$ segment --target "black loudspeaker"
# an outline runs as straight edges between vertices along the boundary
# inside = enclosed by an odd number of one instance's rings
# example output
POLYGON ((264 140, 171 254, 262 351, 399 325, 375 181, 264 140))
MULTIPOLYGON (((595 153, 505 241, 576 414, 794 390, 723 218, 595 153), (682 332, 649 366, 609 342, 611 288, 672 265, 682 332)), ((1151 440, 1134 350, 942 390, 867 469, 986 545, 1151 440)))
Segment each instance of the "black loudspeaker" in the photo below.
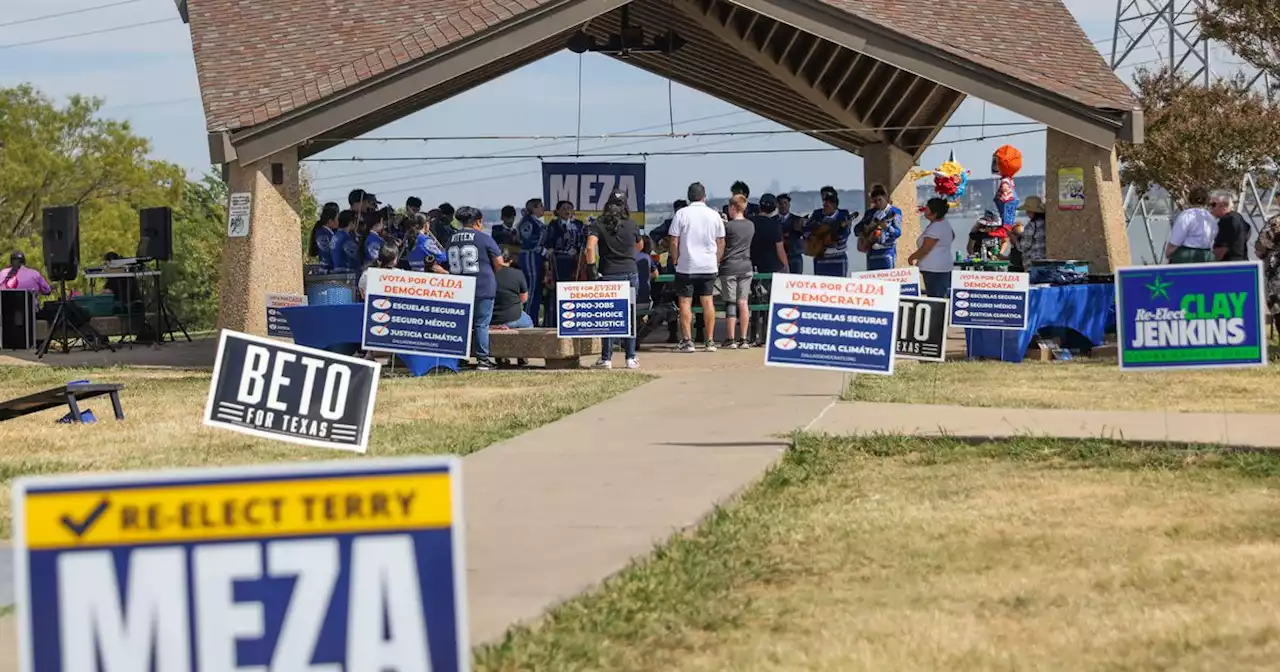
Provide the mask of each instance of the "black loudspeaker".
POLYGON ((172 210, 167 207, 140 209, 140 233, 139 244, 136 256, 150 258, 162 261, 170 261, 172 256, 172 210))
POLYGON ((79 222, 77 206, 62 206, 43 209, 43 229, 42 233, 45 267, 49 280, 58 281, 70 281, 75 279, 78 273, 79 259, 79 222))

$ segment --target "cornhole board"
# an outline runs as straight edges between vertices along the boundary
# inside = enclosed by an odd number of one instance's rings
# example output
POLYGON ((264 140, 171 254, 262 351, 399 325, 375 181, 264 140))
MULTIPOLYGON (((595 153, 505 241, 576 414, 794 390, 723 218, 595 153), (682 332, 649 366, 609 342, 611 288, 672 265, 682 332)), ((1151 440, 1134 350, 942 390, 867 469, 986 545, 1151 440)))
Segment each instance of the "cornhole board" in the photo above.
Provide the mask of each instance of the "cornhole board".
POLYGON ((72 423, 81 423, 81 412, 78 402, 109 394, 116 420, 124 420, 119 393, 125 386, 121 384, 107 384, 73 383, 0 403, 0 422, 42 411, 65 406, 70 408, 72 423))

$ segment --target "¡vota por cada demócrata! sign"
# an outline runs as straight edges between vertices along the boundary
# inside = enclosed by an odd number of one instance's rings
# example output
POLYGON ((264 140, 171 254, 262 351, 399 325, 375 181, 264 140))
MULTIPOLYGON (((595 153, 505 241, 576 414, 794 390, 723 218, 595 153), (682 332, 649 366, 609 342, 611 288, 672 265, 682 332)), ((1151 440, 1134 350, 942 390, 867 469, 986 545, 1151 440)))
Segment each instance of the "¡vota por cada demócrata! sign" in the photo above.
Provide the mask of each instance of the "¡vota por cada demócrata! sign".
POLYGON ((998 330, 1025 330, 1027 326, 1030 284, 1028 273, 970 271, 953 271, 949 313, 950 326, 957 327, 998 330))
POLYGON ((914 266, 880 270, 852 272, 850 278, 860 278, 881 280, 898 283, 901 287, 900 297, 920 296, 921 278, 919 268, 914 266))
POLYGON ((471 341, 476 278, 471 276, 441 274, 384 269, 369 269, 366 289, 362 347, 369 350, 415 355, 430 355, 463 359, 469 356, 471 341))
POLYGON ((204 424, 264 438, 269 438, 311 446, 366 452, 381 365, 374 362, 223 329, 205 411, 204 424))
POLYGON ((1122 369, 1170 369, 1260 366, 1267 364, 1266 313, 1264 306, 1263 268, 1259 261, 1120 268, 1116 275, 1118 340, 1120 348, 1119 362, 1122 369))
POLYGON ((766 365, 893 375, 896 337, 900 285, 879 280, 828 278, 818 276, 774 274, 773 279, 765 360, 766 365))
POLYGON ((470 669, 459 475, 457 458, 417 458, 408 460, 373 460, 21 479, 13 487, 14 548, 21 669, 30 672, 274 670, 383 670, 453 672, 470 669))

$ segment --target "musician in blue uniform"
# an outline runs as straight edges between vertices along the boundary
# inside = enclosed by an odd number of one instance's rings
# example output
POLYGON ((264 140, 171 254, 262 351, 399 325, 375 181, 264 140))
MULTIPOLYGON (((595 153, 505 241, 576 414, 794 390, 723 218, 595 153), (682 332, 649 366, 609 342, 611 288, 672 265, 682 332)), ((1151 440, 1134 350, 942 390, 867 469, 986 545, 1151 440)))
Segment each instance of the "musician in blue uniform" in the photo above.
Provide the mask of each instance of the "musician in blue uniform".
POLYGON ((529 288, 530 296, 526 306, 526 311, 535 324, 539 324, 539 316, 542 305, 544 268, 546 260, 544 252, 545 248, 545 225, 542 218, 546 211, 541 199, 535 198, 527 200, 522 219, 517 226, 517 233, 520 250, 518 265, 525 275, 529 288))
POLYGON ((838 195, 834 187, 825 187, 821 190, 823 206, 814 211, 805 227, 806 239, 827 233, 828 241, 821 254, 815 257, 814 263, 815 275, 833 277, 847 277, 849 273, 847 245, 852 229, 851 214, 846 210, 840 209, 838 195))
POLYGON ((317 259, 320 266, 326 273, 332 269, 332 245, 333 237, 338 225, 338 217, 339 211, 337 203, 327 203, 324 207, 316 224, 312 231, 309 249, 309 255, 317 259))
POLYGON ((419 213, 410 221, 406 230, 405 240, 414 240, 414 245, 407 255, 407 259, 410 270, 422 272, 427 271, 438 273, 448 273, 443 265, 447 263, 447 254, 428 230, 429 226, 429 221, 425 214, 419 213))
POLYGON ((803 274, 803 260, 804 244, 803 240, 806 220, 802 217, 791 212, 791 197, 785 193, 776 196, 779 223, 782 227, 784 246, 788 259, 789 272, 793 274, 803 274))
POLYGON ((386 240, 381 236, 385 226, 385 212, 380 210, 374 213, 370 219, 369 228, 362 242, 365 258, 364 265, 373 265, 378 263, 380 256, 380 252, 386 240))
MULTIPOLYGON (((553 274, 550 280, 554 289, 555 283, 577 281, 579 276, 582 252, 585 244, 586 228, 583 222, 574 218, 575 207, 572 202, 564 200, 557 203, 555 211, 556 218, 548 224, 545 234, 546 258, 550 260, 549 269, 553 274)), ((553 311, 548 310, 546 322, 552 322, 553 311)), ((558 298, 553 298, 553 306, 557 304, 558 298)), ((543 327, 551 327, 549 323, 543 327)), ((556 296, 554 290, 551 295, 556 296)))
POLYGON ((516 225, 517 212, 514 206, 506 205, 500 211, 500 222, 492 227, 491 236, 500 247, 507 246, 519 247, 520 241, 516 225))
POLYGON ((359 216, 357 212, 352 210, 347 210, 340 213, 338 217, 338 228, 334 234, 331 245, 332 267, 332 272, 357 272, 361 270, 363 256, 361 252, 359 242, 356 238, 355 227, 359 216))
POLYGON ((896 242, 901 235, 903 218, 902 210, 891 204, 887 193, 883 186, 875 184, 870 193, 870 209, 864 218, 855 226, 853 234, 858 237, 858 249, 867 255, 867 270, 884 270, 894 268, 896 263, 896 242))

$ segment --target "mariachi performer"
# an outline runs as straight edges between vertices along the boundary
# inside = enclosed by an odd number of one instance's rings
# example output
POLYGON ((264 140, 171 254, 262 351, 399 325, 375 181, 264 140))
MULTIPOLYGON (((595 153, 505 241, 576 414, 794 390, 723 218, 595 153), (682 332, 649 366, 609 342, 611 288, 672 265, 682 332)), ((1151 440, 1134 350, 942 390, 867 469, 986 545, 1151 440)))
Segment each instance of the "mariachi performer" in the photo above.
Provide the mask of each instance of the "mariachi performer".
MULTIPOLYGON (((546 227, 544 239, 546 257, 551 274, 549 281, 551 285, 552 306, 558 305, 556 283, 578 281, 581 270, 582 252, 585 244, 586 227, 582 221, 574 218, 575 206, 571 201, 563 200, 557 203, 555 211, 556 217, 546 227)), ((550 315, 555 311, 548 311, 548 322, 554 322, 550 315)))
POLYGON ((1016 222, 1016 217, 1019 201, 1014 178, 1022 170, 1022 156, 1019 150, 1009 145, 1005 145, 999 148, 993 156, 992 165, 992 172, 1000 176, 995 195, 996 212, 1000 218, 1001 223, 1007 230, 1012 230, 1016 222))
POLYGON ((833 277, 847 277, 849 273, 847 245, 852 229, 852 215, 846 210, 839 208, 839 199, 835 188, 827 186, 821 189, 822 207, 812 213, 805 227, 806 253, 814 258, 814 275, 833 277))
POLYGON ((519 265, 524 274, 530 291, 526 311, 535 324, 539 324, 539 314, 542 302, 542 293, 545 258, 544 251, 545 224, 542 219, 545 209, 541 199, 535 198, 527 200, 522 219, 517 228, 520 248, 519 265))
POLYGON ((788 267, 791 274, 803 274, 804 235, 806 220, 802 217, 791 212, 791 196, 785 193, 777 196, 778 211, 777 217, 782 230, 784 246, 788 259, 788 267))
POLYGON ((884 187, 876 184, 870 192, 871 207, 864 218, 854 227, 853 234, 858 237, 858 249, 866 255, 867 270, 885 270, 894 268, 896 264, 896 243, 902 232, 903 214, 899 208, 892 204, 884 187))

